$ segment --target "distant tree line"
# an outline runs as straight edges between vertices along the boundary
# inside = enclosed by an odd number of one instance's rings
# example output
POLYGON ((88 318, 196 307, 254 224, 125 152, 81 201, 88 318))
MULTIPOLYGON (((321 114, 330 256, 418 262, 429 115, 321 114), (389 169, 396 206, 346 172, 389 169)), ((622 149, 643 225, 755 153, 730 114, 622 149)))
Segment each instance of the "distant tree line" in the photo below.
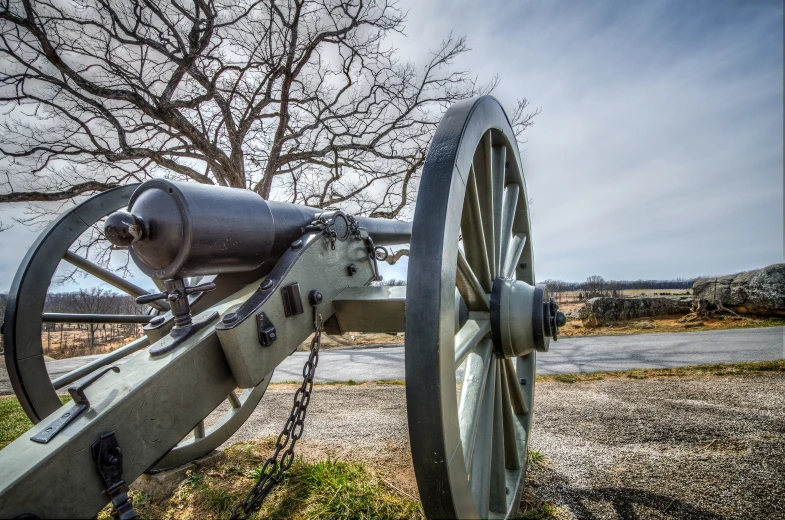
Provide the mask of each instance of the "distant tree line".
POLYGON ((577 299, 582 300, 598 297, 622 297, 625 291, 648 289, 660 290, 691 289, 696 278, 687 279, 679 278, 668 280, 606 280, 601 276, 596 275, 588 277, 585 282, 568 282, 561 280, 546 280, 540 283, 545 284, 550 295, 560 302, 564 293, 578 291, 577 299))
POLYGON ((393 278, 392 279, 380 281, 381 282, 374 282, 374 285, 379 286, 406 286, 407 284, 406 280, 401 280, 393 278))
MULTIPOLYGON (((72 353, 90 353, 97 346, 114 340, 141 335, 141 326, 137 324, 97 324, 42 323, 42 340, 45 353, 52 355, 72 353)), ((56 313, 93 314, 145 314, 149 308, 135 303, 134 298, 125 294, 120 294, 100 288, 93 288, 89 290, 82 289, 72 292, 48 293, 43 312, 56 313)), ((0 323, 4 320, 7 298, 7 294, 0 294, 0 323)))

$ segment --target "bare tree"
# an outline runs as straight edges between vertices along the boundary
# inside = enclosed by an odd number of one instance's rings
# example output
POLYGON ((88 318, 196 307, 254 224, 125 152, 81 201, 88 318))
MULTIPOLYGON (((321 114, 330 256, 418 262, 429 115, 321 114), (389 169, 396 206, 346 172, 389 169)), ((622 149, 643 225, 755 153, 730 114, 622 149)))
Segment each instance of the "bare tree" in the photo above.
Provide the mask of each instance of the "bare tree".
MULTIPOLYGON (((444 109, 457 100, 492 91, 499 78, 482 87, 468 72, 451 70, 455 57, 469 50, 464 38, 447 37, 432 53, 422 68, 400 60, 386 37, 404 31, 404 15, 392 0, 299 0, 277 1, 225 0, 0 0, 0 103, 4 108, 3 141, 0 145, 5 174, 0 202, 60 201, 157 176, 251 189, 264 196, 321 207, 341 205, 359 213, 394 219, 412 199, 418 172, 424 161, 428 143, 444 109)), ((513 126, 518 134, 530 126, 537 113, 524 97, 512 110, 513 126)))
MULTIPOLYGON (((94 288, 87 292, 81 288, 79 292, 69 293, 69 306, 78 313, 83 314, 107 314, 116 309, 120 295, 106 291, 100 288, 94 288)), ((99 326, 98 324, 88 323, 89 337, 88 349, 92 349, 95 344, 95 333, 99 326)))
POLYGON ((587 278, 583 285, 584 292, 587 299, 597 297, 605 296, 606 287, 606 283, 603 277, 598 275, 594 275, 587 278))

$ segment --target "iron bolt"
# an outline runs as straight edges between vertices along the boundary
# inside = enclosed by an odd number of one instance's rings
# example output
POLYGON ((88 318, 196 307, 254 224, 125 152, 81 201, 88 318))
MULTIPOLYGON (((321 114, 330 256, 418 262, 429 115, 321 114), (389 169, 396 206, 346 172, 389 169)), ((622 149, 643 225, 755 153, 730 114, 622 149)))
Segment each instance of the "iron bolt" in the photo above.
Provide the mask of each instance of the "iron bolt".
POLYGON ((237 320, 238 317, 236 313, 232 312, 230 312, 224 316, 223 321, 225 323, 232 323, 237 320))
POLYGON ((309 301, 311 305, 317 305, 321 303, 323 299, 323 295, 318 291, 314 290, 309 293, 309 301))
POLYGON ((557 327, 558 328, 563 327, 566 323, 566 316, 563 312, 559 311, 557 311, 555 315, 555 323, 557 327))
POLYGON ((114 465, 119 462, 119 458, 121 451, 120 447, 117 447, 112 450, 107 452, 105 458, 105 462, 109 465, 114 465))
POLYGON ((273 286, 273 282, 270 278, 266 279, 261 283, 260 287, 262 290, 266 290, 272 287, 273 286))

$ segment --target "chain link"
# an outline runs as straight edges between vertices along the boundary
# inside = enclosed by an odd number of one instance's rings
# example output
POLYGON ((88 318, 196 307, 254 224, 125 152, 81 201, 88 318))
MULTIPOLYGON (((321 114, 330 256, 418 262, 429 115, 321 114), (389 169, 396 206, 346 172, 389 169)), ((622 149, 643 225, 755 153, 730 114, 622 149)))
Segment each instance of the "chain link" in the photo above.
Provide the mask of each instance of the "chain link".
POLYGON ((277 440, 274 453, 262 466, 261 473, 255 485, 242 502, 236 505, 230 518, 234 520, 245 520, 252 514, 260 509, 265 499, 294 461, 294 448, 297 441, 302 436, 307 409, 310 400, 321 340, 322 318, 314 305, 314 336, 310 345, 310 354, 303 368, 303 381, 301 387, 295 393, 293 406, 288 419, 277 440))

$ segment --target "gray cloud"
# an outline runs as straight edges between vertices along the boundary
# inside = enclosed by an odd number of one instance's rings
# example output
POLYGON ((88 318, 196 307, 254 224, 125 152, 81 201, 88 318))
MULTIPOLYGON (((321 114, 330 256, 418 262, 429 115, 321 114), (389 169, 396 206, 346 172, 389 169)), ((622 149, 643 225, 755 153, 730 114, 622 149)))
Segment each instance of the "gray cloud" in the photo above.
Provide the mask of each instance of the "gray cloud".
MULTIPOLYGON (((422 2, 410 0, 401 5, 410 12, 406 36, 395 39, 402 58, 419 60, 447 34, 467 35, 473 51, 457 63, 486 81, 498 73, 503 80, 496 94, 508 107, 523 94, 544 110, 531 130, 522 157, 532 209, 533 236, 537 277, 581 280, 594 273, 610 278, 666 278, 728 273, 783 261, 783 14, 781 2, 601 2, 422 2)), ((34 236, 18 226, 0 235, 0 291, 9 288, 14 270, 34 236)), ((405 262, 386 272, 388 277, 403 277, 405 262)))
POLYGON ((537 277, 579 280, 596 273, 609 278, 664 278, 739 271, 783 260, 783 106, 782 3, 662 2, 658 0, 640 3, 532 2, 409 2, 410 36, 400 43, 405 50, 428 47, 449 31, 467 35, 473 51, 462 64, 486 80, 498 72, 503 80, 496 94, 508 106, 522 94, 544 110, 529 133, 523 156, 531 207, 537 277))

